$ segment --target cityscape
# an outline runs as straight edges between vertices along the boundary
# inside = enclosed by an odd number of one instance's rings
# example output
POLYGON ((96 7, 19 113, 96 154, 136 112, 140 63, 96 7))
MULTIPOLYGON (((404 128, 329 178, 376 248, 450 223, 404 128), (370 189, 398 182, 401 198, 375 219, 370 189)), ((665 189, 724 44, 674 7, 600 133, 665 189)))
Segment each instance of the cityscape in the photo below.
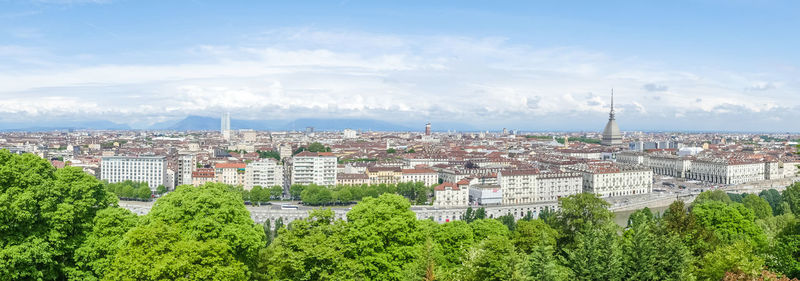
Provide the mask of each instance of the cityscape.
POLYGON ((800 193, 799 62, 785 35, 800 27, 792 2, 730 3, 703 1, 678 4, 599 4, 507 3, 406 3, 216 3, 204 1, 155 4, 120 1, 11 1, 0 15, 0 32, 8 33, 8 43, 0 41, 0 97, 0 280, 741 280, 798 280, 800 273, 800 193), (648 13, 604 20, 591 15, 593 10, 648 13), (758 47, 739 40, 740 19, 754 25, 740 31, 762 42, 758 47), (133 13, 131 9, 162 10, 151 15, 133 13), (694 29, 670 17, 676 16, 699 27, 694 29), (753 31, 774 28, 775 35, 753 31), (619 43, 603 37, 617 34, 619 43))

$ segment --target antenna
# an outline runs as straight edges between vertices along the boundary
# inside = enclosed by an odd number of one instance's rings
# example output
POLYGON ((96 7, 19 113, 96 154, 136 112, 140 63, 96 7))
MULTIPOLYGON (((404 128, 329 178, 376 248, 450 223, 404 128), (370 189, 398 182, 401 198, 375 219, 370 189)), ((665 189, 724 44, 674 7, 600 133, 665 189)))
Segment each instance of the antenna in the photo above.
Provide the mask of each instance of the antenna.
POLYGON ((615 118, 614 109, 613 94, 614 96, 613 87, 611 90, 611 106, 610 115, 610 120, 613 120, 615 118))

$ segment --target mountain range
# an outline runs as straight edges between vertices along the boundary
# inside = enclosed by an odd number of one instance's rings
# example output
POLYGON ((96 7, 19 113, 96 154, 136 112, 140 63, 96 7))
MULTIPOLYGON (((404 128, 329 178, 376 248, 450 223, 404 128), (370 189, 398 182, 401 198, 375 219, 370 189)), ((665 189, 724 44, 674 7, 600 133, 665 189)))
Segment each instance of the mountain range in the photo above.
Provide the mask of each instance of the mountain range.
MULTIPOLYGON (((415 124, 419 126, 408 126, 380 120, 372 119, 347 118, 337 119, 308 118, 290 120, 276 119, 254 120, 231 119, 231 129, 276 130, 280 131, 287 130, 304 130, 307 126, 319 131, 329 131, 346 129, 380 131, 422 131, 425 123, 415 124)), ((133 129, 128 125, 101 120, 93 121, 63 121, 19 123, 0 123, 0 130, 9 131, 37 131, 94 129, 99 130, 126 130, 133 129)), ((212 117, 191 115, 181 119, 162 122, 143 128, 133 128, 137 129, 171 130, 180 131, 207 131, 220 130, 220 117, 212 117)), ((454 130, 467 131, 475 129, 467 125, 459 123, 442 123, 434 124, 435 130, 454 130)))

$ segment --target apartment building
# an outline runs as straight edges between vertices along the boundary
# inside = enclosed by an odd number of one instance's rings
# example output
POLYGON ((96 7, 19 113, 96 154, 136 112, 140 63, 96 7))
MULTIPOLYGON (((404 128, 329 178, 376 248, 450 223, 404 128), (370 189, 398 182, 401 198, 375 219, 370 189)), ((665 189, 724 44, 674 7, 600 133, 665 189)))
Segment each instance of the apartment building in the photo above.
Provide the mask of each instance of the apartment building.
POLYGON ((246 164, 244 190, 250 190, 255 186, 269 187, 276 186, 284 187, 284 167, 274 159, 269 158, 267 159, 262 159, 246 164))
POLYGON ((583 181, 583 192, 596 194, 600 197, 622 196, 644 194, 652 192, 653 178, 653 170, 642 166, 628 165, 621 165, 608 162, 591 162, 589 163, 578 163, 567 168, 582 175, 583 181))
POLYGON ((245 182, 246 163, 237 162, 239 163, 216 163, 214 166, 214 170, 216 178, 216 182, 221 183, 237 186, 243 186, 245 182))
POLYGON ((561 172, 555 173, 542 173, 536 169, 530 169, 528 170, 515 170, 501 171, 497 173, 498 182, 502 190, 503 199, 501 204, 527 204, 543 202, 556 201, 561 197, 577 194, 582 191, 582 179, 580 175, 576 173, 561 172))
POLYGON ((304 151, 292 157, 292 163, 291 184, 315 184, 319 185, 332 186, 336 184, 337 157, 328 152, 312 152, 304 151))
POLYGON ((427 186, 432 186, 438 184, 438 173, 431 169, 423 168, 425 169, 402 169, 401 173, 402 171, 400 182, 423 182, 427 186))
POLYGON ((196 187, 204 184, 210 182, 216 182, 215 169, 213 168, 198 168, 192 172, 192 185, 196 187))
POLYGON ((400 182, 403 176, 402 168, 398 167, 367 167, 366 172, 371 184, 396 184, 400 182))
POLYGON ((434 187, 434 200, 433 205, 439 207, 466 207, 469 203, 469 185, 468 181, 462 180, 457 183, 445 182, 434 187))
POLYGON ((152 191, 161 185, 168 186, 166 173, 166 158, 163 156, 108 156, 101 158, 101 179, 113 183, 122 182, 128 180, 139 182, 146 182, 152 191))
POLYGON ((175 186, 184 185, 193 185, 192 173, 196 167, 196 159, 194 154, 182 153, 177 156, 177 165, 175 179, 175 186))

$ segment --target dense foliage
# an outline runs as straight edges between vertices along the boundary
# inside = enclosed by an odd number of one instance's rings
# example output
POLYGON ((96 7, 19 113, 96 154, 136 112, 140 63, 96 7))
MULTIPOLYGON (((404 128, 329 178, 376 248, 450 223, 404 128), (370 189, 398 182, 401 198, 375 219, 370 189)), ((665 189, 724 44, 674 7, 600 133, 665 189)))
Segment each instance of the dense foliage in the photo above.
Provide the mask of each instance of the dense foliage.
POLYGON ((256 150, 257 151, 255 152, 259 154, 259 158, 272 158, 276 160, 281 160, 279 152, 274 150, 270 150, 266 151, 256 150))
POLYGON ((423 182, 406 182, 408 183, 384 184, 340 185, 330 188, 313 184, 307 185, 292 185, 290 188, 290 194, 293 199, 300 200, 306 205, 313 206, 353 203, 367 197, 377 197, 385 193, 402 195, 415 204, 427 204, 433 192, 433 187, 429 186, 425 186, 423 182))
MULTIPOLYGON (((800 276, 800 225, 791 211, 800 209, 800 183, 782 192, 768 191, 755 195, 732 196, 718 192, 703 193, 691 206, 677 200, 662 215, 645 209, 632 213, 625 228, 615 224, 607 202, 589 193, 561 198, 559 210, 549 210, 514 221, 512 216, 487 216, 485 209, 467 209, 461 220, 440 224, 428 219, 417 219, 410 207, 416 193, 414 184, 395 190, 360 194, 361 201, 348 212, 346 220, 335 219, 332 209, 314 209, 307 218, 286 223, 281 219, 255 225, 246 209, 240 188, 211 183, 198 187, 182 186, 158 199, 148 215, 139 216, 116 206, 116 199, 107 186, 76 168, 54 169, 48 162, 32 155, 14 155, 1 150, 0 161, 0 280, 786 280, 800 276)), ((290 196, 316 195, 319 200, 339 200, 342 189, 313 186, 290 188, 290 196)), ((274 188, 261 188, 270 198, 274 188)))
MULTIPOLYGON (((107 189, 113 193, 118 197, 123 199, 146 200, 150 200, 152 196, 152 192, 147 183, 145 182, 136 182, 128 180, 123 182, 115 183, 111 183, 107 184, 107 189)), ((160 194, 167 190, 162 187, 164 186, 159 186, 159 190, 163 190, 160 194)))

